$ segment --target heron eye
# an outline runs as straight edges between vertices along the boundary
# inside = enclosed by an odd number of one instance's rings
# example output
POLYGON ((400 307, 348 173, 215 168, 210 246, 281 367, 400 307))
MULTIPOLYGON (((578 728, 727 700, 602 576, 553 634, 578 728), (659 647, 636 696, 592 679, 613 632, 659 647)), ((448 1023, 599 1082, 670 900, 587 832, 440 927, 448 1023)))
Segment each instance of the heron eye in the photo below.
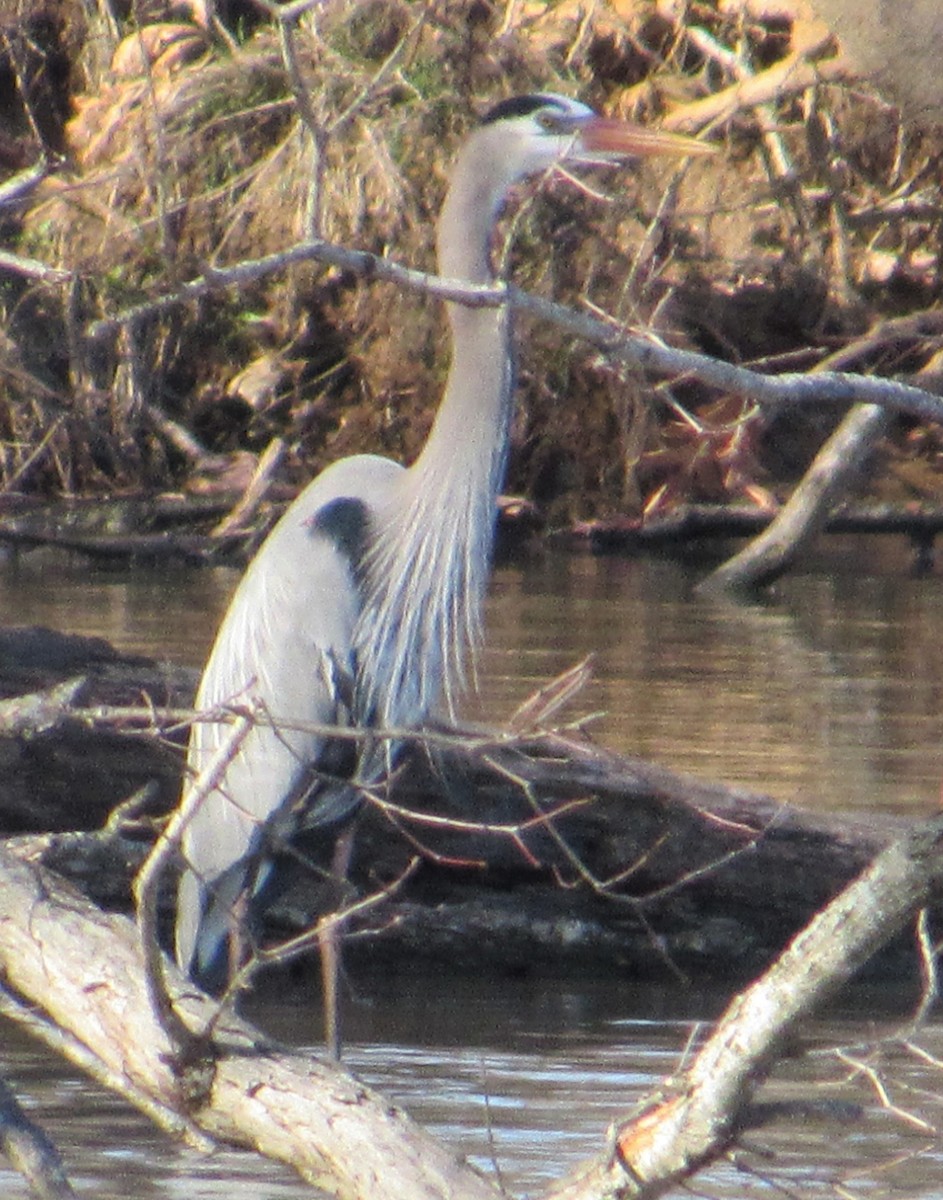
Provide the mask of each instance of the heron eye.
POLYGON ((569 132, 570 127, 566 117, 561 114, 554 112, 545 110, 536 114, 536 119, 541 128, 547 132, 553 134, 563 134, 569 132))

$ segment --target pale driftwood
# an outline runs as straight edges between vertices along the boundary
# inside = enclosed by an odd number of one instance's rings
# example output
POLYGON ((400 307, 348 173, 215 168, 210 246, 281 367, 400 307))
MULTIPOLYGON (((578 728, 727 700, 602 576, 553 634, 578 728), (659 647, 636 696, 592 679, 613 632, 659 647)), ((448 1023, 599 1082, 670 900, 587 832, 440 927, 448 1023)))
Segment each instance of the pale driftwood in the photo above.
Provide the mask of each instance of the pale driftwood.
MULTIPOLYGON (((380 1200, 493 1200, 501 1193, 374 1092, 337 1069, 274 1047, 246 1023, 227 1018, 216 1022, 204 1056, 181 1064, 149 1010, 136 929, 127 918, 101 913, 51 873, 0 848, 0 964, 7 1014, 20 1007, 33 1028, 39 1013, 63 1034, 67 1056, 123 1095, 174 1134, 250 1147, 292 1167, 314 1184, 342 1198, 380 1200)), ((735 1000, 688 1070, 667 1084, 637 1115, 611 1131, 602 1154, 545 1195, 547 1200, 599 1200, 603 1197, 657 1197, 727 1151, 751 1122, 750 1102, 799 1020, 819 1005, 915 914, 943 878, 943 818, 935 818, 895 842, 791 944, 768 974, 735 1000)), ((213 1010, 208 1001, 184 991, 171 970, 171 983, 182 1015, 195 1031, 206 1029, 213 1010)))
MULTIPOLYGON (((891 425, 891 413, 877 405, 860 404, 852 407, 819 451, 797 488, 764 532, 700 583, 698 590, 705 594, 750 592, 775 581, 794 563, 817 534, 827 526, 830 514, 858 485, 871 453, 891 425)), ((856 366, 883 348, 899 342, 939 338, 942 316, 936 312, 922 312, 880 323, 815 367, 808 377, 813 378, 827 368, 841 369, 856 366)), ((917 380, 937 392, 940 384, 932 364, 916 375, 917 380)), ((927 539, 912 529, 919 555, 926 553, 927 539)), ((919 556, 917 566, 925 565, 919 556)))
MULTIPOLYGON (((250 1026, 232 1019, 219 1023, 211 1059, 191 1066, 180 1083, 171 1068, 173 1050, 153 1017, 148 1002, 136 929, 129 919, 97 910, 57 877, 0 849, 0 971, 7 994, 41 1012, 78 1044, 67 1055, 88 1071, 90 1056, 99 1066, 98 1077, 177 1136, 199 1135, 256 1150, 297 1170, 305 1179, 349 1200, 495 1200, 496 1190, 387 1101, 339 1069, 275 1048, 250 1026)), ((196 997, 181 1003, 186 1018, 197 1030, 214 1009, 196 997)))
POLYGON ((733 1001, 691 1066, 638 1116, 614 1133, 615 1154, 592 1163, 564 1186, 551 1190, 546 1200, 596 1200, 600 1197, 656 1197, 684 1181, 731 1146, 751 1122, 749 1104, 785 1042, 797 1031, 800 1020, 831 996, 885 942, 913 918, 943 880, 943 818, 938 817, 915 827, 885 850, 875 862, 801 932, 760 980, 733 1001))
POLYGON ((704 594, 715 595, 724 592, 747 592, 770 584, 786 572, 826 524, 829 514, 860 478, 866 460, 890 425, 890 414, 876 405, 856 405, 845 417, 820 450, 797 488, 769 526, 740 552, 724 563, 699 584, 697 590, 704 594))

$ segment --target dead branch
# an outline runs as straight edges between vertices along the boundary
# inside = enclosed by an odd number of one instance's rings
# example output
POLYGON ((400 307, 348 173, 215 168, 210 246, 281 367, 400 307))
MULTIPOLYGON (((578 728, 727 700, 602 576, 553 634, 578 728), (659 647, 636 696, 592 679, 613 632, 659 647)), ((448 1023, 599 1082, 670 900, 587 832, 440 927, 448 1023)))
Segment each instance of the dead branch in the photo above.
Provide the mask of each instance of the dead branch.
MULTIPOLYGON (((830 514, 860 479, 869 456, 890 425, 890 414, 878 405, 862 404, 853 406, 824 444, 798 486, 767 528, 762 533, 700 583, 697 589, 705 594, 745 592, 770 584, 782 575, 826 525, 830 514)), ((812 377, 827 367, 845 366, 900 338, 939 336, 940 314, 920 313, 882 323, 811 370, 812 377)), ((932 372, 920 372, 917 379, 924 375, 932 379, 932 372)))
POLYGON ((497 288, 467 285, 399 265, 392 260, 324 241, 301 242, 285 251, 205 273, 164 297, 127 309, 113 317, 94 322, 85 332, 93 340, 111 337, 127 323, 134 323, 222 288, 241 285, 306 261, 319 261, 366 277, 391 281, 404 288, 475 307, 493 307, 505 304, 554 324, 600 348, 618 361, 624 361, 657 375, 689 375, 718 390, 751 398, 759 404, 774 407, 857 403, 872 403, 928 421, 943 422, 943 400, 923 389, 889 379, 833 372, 810 375, 792 373, 770 376, 692 351, 669 347, 654 334, 628 333, 612 324, 510 286, 497 288))
POLYGON ((594 1163, 567 1184, 548 1193, 552 1200, 596 1200, 598 1196, 656 1197, 678 1182, 691 1179, 697 1170, 726 1151, 736 1139, 743 1115, 786 1039, 794 1032, 799 1021, 830 996, 887 940, 906 925, 943 879, 943 818, 938 817, 915 826, 883 853, 794 939, 772 967, 756 984, 734 1000, 689 1069, 636 1118, 616 1131, 610 1154, 594 1163))
POLYGON ((251 478, 237 503, 221 522, 217 524, 209 535, 214 538, 224 538, 245 530, 259 508, 285 455, 286 445, 282 439, 274 438, 268 445, 260 458, 251 478))
POLYGON ((888 430, 890 415, 878 405, 856 405, 819 451, 800 484, 769 526, 743 549, 720 566, 698 585, 697 590, 705 594, 748 592, 772 583, 782 575, 822 529, 832 508, 843 499, 859 477, 876 441, 888 430))
POLYGON ((34 1196, 41 1200, 70 1200, 76 1195, 67 1178, 58 1152, 43 1130, 27 1117, 11 1088, 0 1078, 0 1148, 12 1165, 27 1181, 34 1196))
MULTIPOLYGON (((279 1050, 248 1024, 229 1018, 218 1027, 213 1059, 196 1063, 182 1080, 172 1074, 173 1049, 150 1011, 136 928, 129 919, 97 910, 55 876, 0 850, 0 926, 0 966, 7 988, 65 1030, 109 1072, 114 1087, 139 1108, 144 1099, 165 1109, 178 1129, 183 1116, 216 1141, 251 1148, 292 1166, 306 1179, 350 1200, 434 1200, 495 1200, 496 1190, 387 1101, 340 1070, 279 1050)), ((192 1029, 204 1028, 210 1004, 186 986, 177 972, 167 965, 177 1008, 192 1029)))
POLYGON ((250 717, 240 716, 235 721, 229 733, 158 837, 152 850, 137 875, 133 887, 142 951, 147 992, 153 1013, 169 1041, 182 1053, 188 1049, 192 1039, 177 1015, 169 996, 163 972, 158 935, 158 895, 162 876, 179 850, 184 832, 198 806, 218 783, 229 764, 252 729, 250 717))
POLYGON ((818 83, 838 81, 855 77, 855 71, 847 59, 840 57, 810 62, 807 51, 791 55, 758 74, 746 76, 724 90, 682 106, 669 115, 664 127, 679 130, 702 129, 705 125, 728 121, 737 114, 768 105, 787 96, 800 94, 818 83))
POLYGON ((517 707, 507 722, 507 730, 520 735, 537 732, 541 727, 546 728, 551 718, 584 688, 592 675, 593 657, 591 654, 538 689, 517 707))

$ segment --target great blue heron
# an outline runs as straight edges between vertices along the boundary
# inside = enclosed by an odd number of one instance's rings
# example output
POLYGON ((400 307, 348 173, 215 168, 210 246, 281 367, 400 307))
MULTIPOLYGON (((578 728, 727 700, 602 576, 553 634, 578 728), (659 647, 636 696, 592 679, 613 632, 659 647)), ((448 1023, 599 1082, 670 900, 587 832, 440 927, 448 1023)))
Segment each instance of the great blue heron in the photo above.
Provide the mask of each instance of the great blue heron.
MULTIPOLYGON (((282 517, 246 571, 223 620, 197 695, 196 706, 205 711, 230 702, 251 702, 269 716, 249 733, 218 784, 201 800, 184 835, 176 930, 176 958, 195 980, 218 990, 232 964, 238 916, 257 893, 268 870, 265 851, 304 813, 305 822, 336 830, 357 805, 357 787, 323 779, 351 772, 348 744, 291 727, 293 723, 381 728, 417 727, 442 699, 449 707, 462 685, 465 654, 479 641, 481 607, 489 572, 498 491, 504 475, 512 400, 509 308, 474 307, 449 302, 453 361, 441 405, 423 450, 410 469, 378 456, 359 455, 332 464, 305 489, 282 517)), ((593 165, 653 153, 698 153, 703 144, 601 117, 579 102, 551 93, 505 99, 487 114, 458 157, 438 227, 439 274, 476 285, 493 283, 489 245, 496 218, 514 182, 559 163, 593 165)), ((196 723, 191 736, 187 767, 192 781, 228 738, 225 723, 196 723)), ((373 779, 382 771, 382 754, 356 764, 356 778, 373 779)))

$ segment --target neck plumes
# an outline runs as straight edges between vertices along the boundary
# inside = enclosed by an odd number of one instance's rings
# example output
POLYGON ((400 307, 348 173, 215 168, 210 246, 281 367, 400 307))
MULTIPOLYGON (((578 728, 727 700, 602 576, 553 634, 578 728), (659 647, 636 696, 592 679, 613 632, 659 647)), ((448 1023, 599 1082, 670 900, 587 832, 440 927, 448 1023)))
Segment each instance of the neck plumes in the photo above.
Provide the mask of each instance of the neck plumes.
MULTIPOLYGON (((371 656, 373 667, 361 671, 368 690, 368 703, 361 709, 378 725, 405 726, 419 723, 443 696, 450 711, 465 681, 464 665, 467 654, 480 641, 481 609, 489 573, 498 493, 503 480, 511 416, 512 376, 508 311, 503 308, 471 308, 450 302, 447 307, 452 336, 452 360, 445 392, 424 449, 404 477, 387 514, 381 519, 373 561, 376 592, 369 600, 369 637, 358 654, 371 656)), ((480 285, 493 283, 488 245, 494 221, 509 184, 494 172, 486 141, 480 134, 469 142, 457 165, 438 227, 438 265, 441 276, 480 285)))

